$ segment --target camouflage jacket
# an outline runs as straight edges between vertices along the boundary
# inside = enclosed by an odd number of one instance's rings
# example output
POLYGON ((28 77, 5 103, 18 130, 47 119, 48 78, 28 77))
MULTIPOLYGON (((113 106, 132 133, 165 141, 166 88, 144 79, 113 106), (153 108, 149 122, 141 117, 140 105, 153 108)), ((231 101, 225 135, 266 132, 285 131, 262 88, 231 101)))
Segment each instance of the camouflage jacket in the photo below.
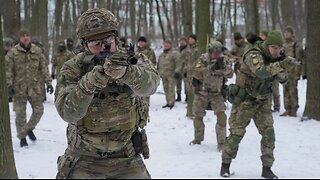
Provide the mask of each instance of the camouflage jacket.
POLYGON ((154 50, 149 47, 141 48, 137 47, 135 51, 137 53, 141 53, 147 56, 147 57, 153 64, 155 66, 157 65, 156 56, 154 50))
POLYGON ((142 101, 138 100, 140 96, 151 96, 156 90, 159 84, 160 78, 157 72, 145 55, 141 54, 137 55, 139 59, 137 65, 128 66, 126 74, 121 78, 117 80, 110 79, 106 87, 100 90, 97 89, 92 95, 83 90, 80 81, 86 81, 86 75, 96 65, 92 55, 88 55, 84 52, 78 54, 64 64, 60 72, 60 76, 58 80, 58 84, 61 90, 58 92, 55 104, 58 112, 62 119, 69 123, 67 132, 68 144, 68 150, 82 154, 92 156, 98 156, 97 152, 107 153, 108 152, 121 152, 126 151, 126 155, 130 156, 134 155, 131 138, 137 127, 140 126, 141 115, 140 108, 142 101))
MULTIPOLYGON (((302 66, 304 66, 304 57, 303 50, 300 43, 297 42, 293 40, 289 40, 284 42, 283 46, 285 50, 286 55, 295 58, 302 63, 302 66)), ((288 69, 287 67, 288 78, 291 79, 298 80, 300 77, 300 75, 305 75, 305 69, 301 67, 301 65, 294 64, 292 63, 288 69)))
POLYGON ((234 45, 231 50, 230 53, 235 56, 241 58, 246 51, 247 50, 249 49, 250 45, 249 43, 245 42, 243 42, 240 46, 234 45))
POLYGON ((272 63, 265 59, 266 57, 262 55, 264 50, 258 45, 250 49, 246 52, 241 60, 241 66, 238 74, 236 79, 236 83, 239 87, 244 88, 249 95, 254 98, 261 99, 266 99, 271 97, 272 93, 272 86, 275 80, 283 84, 287 79, 287 74, 284 69, 279 62, 274 62, 272 63))
POLYGON ((51 62, 52 66, 52 68, 51 73, 56 74, 54 75, 59 76, 60 72, 60 68, 61 69, 63 64, 68 60, 72 58, 74 55, 73 53, 68 50, 65 51, 61 53, 62 52, 57 52, 53 54, 51 62))
POLYGON ((190 54, 190 58, 186 59, 187 60, 185 64, 186 67, 184 69, 186 70, 187 74, 187 76, 191 78, 194 70, 194 68, 198 60, 198 59, 200 56, 201 55, 198 49, 197 44, 194 44, 189 46, 190 54))
POLYGON ((181 62, 179 61, 180 55, 181 54, 177 51, 172 49, 169 50, 164 52, 160 54, 158 62, 158 66, 157 66, 159 73, 161 77, 173 77, 174 75, 174 73, 180 73, 181 71, 181 62))
POLYGON ((222 57, 218 59, 212 59, 210 58, 208 53, 203 53, 200 57, 197 64, 196 63, 193 77, 201 81, 201 85, 197 87, 195 87, 195 93, 203 91, 201 92, 217 93, 221 93, 222 87, 224 85, 225 81, 227 78, 231 78, 233 76, 233 72, 232 67, 225 62, 225 58, 223 57, 222 57))
POLYGON ((181 70, 182 75, 187 74, 188 71, 187 62, 190 62, 189 58, 190 59, 191 57, 191 52, 189 47, 187 47, 181 50, 180 51, 180 57, 179 61, 181 62, 181 66, 182 72, 181 70))
POLYGON ((6 70, 7 82, 8 86, 12 86, 15 92, 15 96, 19 96, 26 97, 31 94, 37 94, 42 95, 42 84, 44 80, 47 85, 51 84, 51 80, 45 58, 40 48, 33 44, 32 43, 29 51, 27 51, 18 44, 17 44, 8 52, 5 58, 6 60, 6 70))

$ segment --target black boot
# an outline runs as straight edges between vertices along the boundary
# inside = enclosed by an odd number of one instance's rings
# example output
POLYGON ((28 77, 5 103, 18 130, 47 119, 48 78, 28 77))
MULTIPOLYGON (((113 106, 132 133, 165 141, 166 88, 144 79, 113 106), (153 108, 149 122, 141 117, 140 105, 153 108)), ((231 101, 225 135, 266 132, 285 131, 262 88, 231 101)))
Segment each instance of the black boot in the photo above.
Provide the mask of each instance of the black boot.
POLYGON ((164 108, 168 107, 168 104, 165 105, 161 107, 164 108))
POLYGON ((26 138, 24 138, 20 140, 20 147, 28 146, 28 144, 26 140, 26 138))
POLYGON ((220 174, 222 177, 230 177, 230 172, 229 167, 230 169, 230 163, 226 164, 227 163, 222 163, 221 167, 220 174))
POLYGON ((176 101, 179 102, 181 101, 181 94, 179 93, 177 93, 177 97, 176 101))
POLYGON ((32 130, 28 131, 27 130, 27 134, 32 141, 36 141, 36 139, 37 139, 32 130))
POLYGON ((262 177, 269 179, 278 179, 278 177, 272 172, 271 167, 263 166, 262 173, 262 177))

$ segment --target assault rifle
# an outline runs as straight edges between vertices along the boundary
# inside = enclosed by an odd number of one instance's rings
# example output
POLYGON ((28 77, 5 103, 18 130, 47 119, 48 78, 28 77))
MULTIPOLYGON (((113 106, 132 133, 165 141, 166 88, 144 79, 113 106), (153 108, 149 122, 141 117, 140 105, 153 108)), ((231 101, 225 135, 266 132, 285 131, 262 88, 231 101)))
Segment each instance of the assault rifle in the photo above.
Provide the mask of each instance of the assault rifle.
POLYGON ((139 60, 135 57, 134 46, 135 45, 130 44, 128 48, 126 49, 127 53, 116 53, 112 54, 112 55, 109 60, 110 60, 110 62, 121 66, 125 66, 136 65, 138 61, 139 60))

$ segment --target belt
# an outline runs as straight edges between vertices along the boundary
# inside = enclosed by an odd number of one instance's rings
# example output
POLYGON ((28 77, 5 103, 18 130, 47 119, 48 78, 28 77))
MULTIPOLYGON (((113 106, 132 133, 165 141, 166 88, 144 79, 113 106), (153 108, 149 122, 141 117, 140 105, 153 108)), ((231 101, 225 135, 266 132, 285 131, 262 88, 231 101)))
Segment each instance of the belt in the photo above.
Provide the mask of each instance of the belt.
POLYGON ((86 152, 78 149, 74 149, 76 150, 73 150, 73 153, 77 154, 75 155, 86 156, 96 158, 101 158, 105 159, 112 158, 124 158, 128 157, 124 152, 123 150, 119 151, 111 152, 103 152, 99 151, 95 152, 86 152))

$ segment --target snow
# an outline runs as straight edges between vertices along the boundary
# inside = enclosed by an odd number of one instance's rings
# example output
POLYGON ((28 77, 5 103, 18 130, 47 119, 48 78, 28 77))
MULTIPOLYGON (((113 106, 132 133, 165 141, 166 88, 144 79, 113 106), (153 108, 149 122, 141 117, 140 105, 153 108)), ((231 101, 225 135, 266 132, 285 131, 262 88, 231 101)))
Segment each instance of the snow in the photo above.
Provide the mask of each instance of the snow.
MULTIPOLYGON (((193 139, 193 121, 185 117, 186 111, 186 104, 184 101, 176 103, 172 111, 167 108, 163 109, 162 106, 166 104, 161 83, 155 95, 151 96, 151 104, 150 111, 151 121, 146 128, 149 142, 151 157, 145 161, 148 170, 153 178, 220 178, 221 153, 217 151, 217 147, 215 133, 215 128, 216 118, 212 111, 208 111, 204 119, 205 125, 205 141, 200 145, 189 146, 189 142, 193 139)), ((320 178, 320 145, 319 141, 320 137, 320 121, 310 120, 302 122, 300 120, 304 109, 306 93, 306 80, 299 81, 299 102, 300 106, 296 118, 290 117, 281 117, 278 115, 284 111, 282 101, 280 113, 273 113, 276 138, 276 147, 274 152, 275 160, 272 170, 281 178, 320 178)), ((63 154, 66 147, 66 128, 67 124, 59 117, 54 105, 53 95, 46 94, 48 99, 44 104, 44 114, 40 122, 34 131, 38 139, 36 142, 32 142, 28 139, 29 146, 25 148, 20 148, 18 139, 16 136, 15 119, 15 115, 12 109, 12 103, 10 103, 11 131, 12 129, 13 144, 16 166, 19 178, 33 178, 38 179, 43 178, 47 179, 55 178, 57 171, 57 166, 56 161, 58 156, 63 154)), ((230 170, 236 173, 230 178, 261 178, 261 173, 262 167, 260 157, 260 136, 253 122, 247 127, 247 131, 240 145, 237 157, 232 163, 230 170)), ((31 114, 31 108, 28 103, 27 110, 27 117, 29 118, 31 114)), ((229 118, 231 105, 228 103, 226 113, 229 118)), ((282 86, 280 85, 281 99, 282 97, 282 86)), ((184 93, 181 98, 184 100, 184 93)), ((234 82, 233 78, 230 82, 234 82)), ((55 86, 55 79, 53 83, 55 86)))

